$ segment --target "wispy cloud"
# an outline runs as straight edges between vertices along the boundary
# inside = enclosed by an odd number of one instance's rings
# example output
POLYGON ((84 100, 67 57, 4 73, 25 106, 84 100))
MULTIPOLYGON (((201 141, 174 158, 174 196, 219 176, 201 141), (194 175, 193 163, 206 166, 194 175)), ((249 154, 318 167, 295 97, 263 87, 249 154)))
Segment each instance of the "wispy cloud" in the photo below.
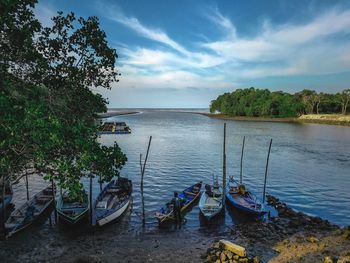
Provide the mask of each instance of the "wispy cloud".
POLYGON ((124 55, 119 68, 123 75, 120 83, 122 87, 164 88, 187 89, 185 88, 225 89, 229 90, 251 80, 267 77, 295 76, 325 74, 329 74, 350 71, 350 43, 349 39, 350 27, 350 10, 331 9, 324 13, 316 15, 307 22, 287 22, 283 24, 274 24, 265 18, 257 27, 257 34, 248 37, 241 32, 230 17, 221 13, 217 7, 210 7, 201 9, 203 17, 213 26, 217 28, 216 39, 206 31, 194 32, 194 34, 203 35, 201 42, 192 42, 178 43, 161 26, 147 25, 134 16, 128 16, 118 7, 114 6, 104 13, 105 17, 129 29, 135 34, 154 42, 153 46, 142 46, 142 42, 132 45, 119 45, 119 51, 124 55))

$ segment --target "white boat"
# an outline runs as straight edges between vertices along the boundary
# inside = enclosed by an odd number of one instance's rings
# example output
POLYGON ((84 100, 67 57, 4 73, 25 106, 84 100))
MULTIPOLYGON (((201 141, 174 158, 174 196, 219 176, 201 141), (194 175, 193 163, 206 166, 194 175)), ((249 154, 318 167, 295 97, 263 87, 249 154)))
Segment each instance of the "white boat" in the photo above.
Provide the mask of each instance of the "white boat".
POLYGON ((201 212, 205 217, 205 218, 209 220, 221 212, 223 207, 223 194, 218 182, 218 178, 217 177, 213 185, 214 186, 206 185, 205 188, 205 192, 203 193, 199 202, 199 207, 201 212))
POLYGON ((115 220, 121 216, 125 211, 131 202, 132 184, 131 180, 124 178, 120 177, 116 180, 112 180, 103 190, 99 195, 96 201, 95 206, 95 211, 96 223, 98 226, 102 226, 111 222, 115 220))

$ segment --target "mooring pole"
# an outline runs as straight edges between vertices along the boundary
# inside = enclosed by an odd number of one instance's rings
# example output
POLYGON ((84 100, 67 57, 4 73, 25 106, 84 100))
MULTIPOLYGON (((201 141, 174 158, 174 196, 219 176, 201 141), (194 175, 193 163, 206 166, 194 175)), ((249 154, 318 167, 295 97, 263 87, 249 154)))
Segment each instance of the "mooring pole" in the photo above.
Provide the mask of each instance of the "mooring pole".
POLYGON ((99 178, 100 192, 102 192, 102 183, 101 176, 100 174, 99 178))
POLYGON ((26 180, 26 187, 27 201, 29 200, 29 187, 28 178, 27 169, 26 172, 25 176, 26 180))
POLYGON ((92 204, 92 175, 90 172, 90 178, 89 193, 89 197, 90 213, 90 223, 92 226, 93 222, 93 213, 92 209, 93 211, 92 204))
POLYGON ((224 123, 224 130, 223 147, 223 196, 225 202, 226 183, 226 123, 224 123))
POLYGON ((270 141, 268 153, 267 158, 266 164, 265 175, 264 182, 263 197, 263 201, 262 201, 264 204, 265 198, 266 187, 267 175, 269 160, 270 153, 272 142, 272 138, 270 141))
POLYGON ((142 154, 140 154, 140 173, 142 176, 142 154))
POLYGON ((54 207, 54 216, 55 224, 57 224, 57 216, 56 203, 55 192, 54 181, 52 178, 51 183, 52 191, 52 195, 54 207))
POLYGON ((2 190, 2 227, 4 235, 6 235, 5 222, 6 222, 5 218, 6 220, 6 215, 5 198, 5 192, 6 194, 5 185, 5 175, 2 176, 3 181, 2 190))
POLYGON ((141 191, 143 191, 143 181, 145 169, 149 153, 150 146, 151 144, 152 136, 150 136, 148 146, 146 155, 145 160, 143 164, 143 167, 141 173, 141 191))
POLYGON ((243 182, 242 170, 243 162, 244 147, 245 145, 245 137, 244 135, 243 140, 241 155, 240 170, 240 184, 244 183, 243 182))

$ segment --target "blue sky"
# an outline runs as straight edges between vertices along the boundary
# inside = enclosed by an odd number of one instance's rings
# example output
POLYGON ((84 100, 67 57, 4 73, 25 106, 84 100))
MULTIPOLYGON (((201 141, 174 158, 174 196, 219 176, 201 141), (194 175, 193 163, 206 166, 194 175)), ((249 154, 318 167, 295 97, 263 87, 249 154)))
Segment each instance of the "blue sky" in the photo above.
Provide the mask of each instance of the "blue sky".
POLYGON ((41 0, 34 10, 39 20, 45 25, 50 25, 50 18, 58 11, 73 11, 76 15, 85 17, 93 15, 99 17, 102 29, 106 32, 110 45, 116 49, 119 57, 115 66, 121 73, 120 82, 113 84, 112 90, 96 90, 108 98, 111 107, 193 107, 208 107, 210 101, 220 94, 240 88, 252 87, 295 92, 306 88, 333 93, 350 87, 350 1, 308 1, 304 0, 256 1, 192 1, 188 0, 166 1, 127 0, 123 1, 99 0, 76 1, 68 0, 55 1, 41 0))

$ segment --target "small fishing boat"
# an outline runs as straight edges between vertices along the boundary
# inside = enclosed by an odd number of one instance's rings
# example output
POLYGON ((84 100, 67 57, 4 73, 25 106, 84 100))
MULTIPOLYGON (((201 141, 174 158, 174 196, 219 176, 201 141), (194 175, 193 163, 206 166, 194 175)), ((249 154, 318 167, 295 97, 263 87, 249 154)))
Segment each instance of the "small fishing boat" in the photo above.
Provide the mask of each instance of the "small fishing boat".
POLYGON ((41 222, 47 215, 48 217, 49 212, 53 207, 54 198, 53 197, 52 186, 49 186, 35 195, 28 201, 20 207, 13 212, 8 219, 5 224, 7 234, 7 238, 27 228, 36 223, 41 222))
POLYGON ((102 226, 115 220, 121 216, 125 211, 129 205, 131 201, 132 187, 132 183, 130 179, 120 177, 116 180, 112 180, 102 191, 98 196, 95 205, 95 217, 97 226, 102 226))
MULTIPOLYGON (((202 182, 199 182, 187 188, 183 191, 178 194, 179 199, 182 200, 181 213, 182 214, 184 214, 187 208, 188 208, 199 198, 201 193, 200 192, 202 184, 202 182)), ((169 220, 174 221, 174 213, 173 206, 170 201, 163 207, 158 211, 156 212, 155 216, 160 224, 169 221, 169 220)))
POLYGON ((263 205, 254 194, 246 190, 244 185, 237 182, 231 178, 228 183, 227 185, 226 194, 226 199, 228 203, 241 211, 254 216, 259 217, 265 214, 264 207, 263 205))
POLYGON ((1 180, 0 183, 0 218, 2 215, 2 210, 8 206, 11 202, 12 201, 13 193, 12 187, 10 183, 5 183, 5 197, 3 201, 3 197, 3 185, 3 180, 1 180))
POLYGON ((218 178, 217 177, 213 185, 214 186, 206 185, 205 186, 205 191, 202 195, 199 202, 199 207, 201 212, 207 220, 209 220, 221 212, 223 207, 223 195, 221 189, 218 182, 218 178))
POLYGON ((89 211, 89 206, 88 197, 85 191, 84 189, 83 194, 79 200, 71 200, 68 195, 69 194, 65 193, 57 199, 56 208, 59 219, 66 223, 74 225, 81 221, 88 215, 89 211))

